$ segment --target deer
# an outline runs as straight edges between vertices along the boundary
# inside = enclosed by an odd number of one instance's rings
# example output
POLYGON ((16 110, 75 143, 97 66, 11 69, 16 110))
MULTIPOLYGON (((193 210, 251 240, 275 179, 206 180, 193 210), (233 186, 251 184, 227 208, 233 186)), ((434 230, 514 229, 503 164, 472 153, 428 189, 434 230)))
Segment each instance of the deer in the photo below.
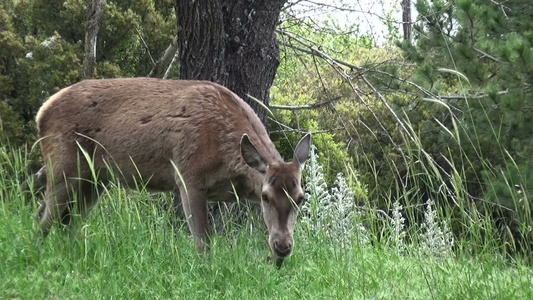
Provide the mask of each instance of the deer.
POLYGON ((268 243, 272 257, 279 267, 294 250, 294 230, 299 208, 305 199, 301 181, 302 169, 310 153, 311 137, 309 133, 302 137, 295 149, 292 160, 284 161, 271 140, 264 125, 250 106, 237 95, 221 85, 209 81, 165 80, 149 78, 85 79, 61 90, 43 102, 36 116, 41 152, 44 165, 34 178, 38 181, 46 182, 43 199, 38 215, 42 236, 46 237, 55 223, 61 222, 68 226, 73 209, 77 208, 82 220, 86 218, 113 177, 110 170, 116 168, 120 183, 131 188, 139 181, 151 192, 172 192, 179 196, 197 252, 203 253, 209 249, 208 201, 234 201, 241 199, 259 203, 268 232, 268 243))

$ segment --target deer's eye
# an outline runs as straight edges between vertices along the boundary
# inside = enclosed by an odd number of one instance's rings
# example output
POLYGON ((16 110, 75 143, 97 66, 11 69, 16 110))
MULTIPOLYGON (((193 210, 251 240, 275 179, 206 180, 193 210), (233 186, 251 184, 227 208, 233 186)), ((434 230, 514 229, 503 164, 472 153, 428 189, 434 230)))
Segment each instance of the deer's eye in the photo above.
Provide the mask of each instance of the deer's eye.
POLYGON ((268 200, 268 198, 267 194, 263 193, 261 196, 261 200, 266 202, 270 202, 268 200))

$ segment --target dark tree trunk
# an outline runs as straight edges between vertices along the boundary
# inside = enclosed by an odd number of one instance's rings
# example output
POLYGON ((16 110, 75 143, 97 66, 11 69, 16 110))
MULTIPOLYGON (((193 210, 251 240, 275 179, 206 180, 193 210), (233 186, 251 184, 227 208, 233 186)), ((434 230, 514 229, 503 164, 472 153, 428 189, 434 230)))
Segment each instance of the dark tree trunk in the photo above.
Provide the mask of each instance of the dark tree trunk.
POLYGON ((266 124, 267 114, 263 107, 249 98, 247 93, 268 105, 270 100, 269 93, 279 62, 279 50, 275 35, 275 30, 280 12, 286 0, 209 0, 197 1, 175 0, 175 4, 178 30, 179 70, 180 79, 196 79, 216 82, 230 89, 251 105, 262 121, 266 124))
POLYGON ((401 4, 402 8, 402 22, 403 26, 404 40, 411 42, 411 39, 412 22, 411 17, 411 0, 402 0, 401 4))
POLYGON ((84 49, 83 72, 82 71, 83 78, 93 78, 96 64, 96 49, 97 37, 100 23, 103 12, 103 10, 106 0, 91 0, 88 6, 87 10, 85 40, 84 49))
MULTIPOLYGON (((250 95, 260 100, 268 106, 270 100, 269 93, 279 62, 279 50, 275 35, 275 30, 281 9, 287 0, 198 0, 194 1, 184 0, 175 0, 175 6, 178 30, 177 35, 179 71, 180 79, 208 80, 219 83, 236 93, 250 105, 266 126, 267 114, 266 110, 246 95, 250 95)), ((214 204, 210 206, 212 226, 219 233, 224 230, 222 212, 226 206, 219 204, 214 204)), ((247 210, 243 207, 237 207, 230 205, 230 214, 237 223, 241 223, 247 210)), ((174 196, 174 206, 179 215, 181 203, 181 198, 174 196)), ((256 205, 251 208, 258 213, 261 209, 256 205)))

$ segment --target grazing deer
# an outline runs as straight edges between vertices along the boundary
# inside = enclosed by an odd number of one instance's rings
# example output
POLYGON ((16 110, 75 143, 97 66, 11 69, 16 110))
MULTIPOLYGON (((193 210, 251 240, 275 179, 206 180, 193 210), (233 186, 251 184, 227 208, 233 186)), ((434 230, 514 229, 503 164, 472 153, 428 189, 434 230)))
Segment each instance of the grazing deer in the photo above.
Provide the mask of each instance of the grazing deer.
POLYGON ((278 264, 291 254, 294 247, 293 234, 298 208, 305 196, 301 186, 301 172, 310 150, 311 138, 308 133, 295 148, 293 160, 285 163, 269 138, 263 125, 250 106, 229 90, 215 83, 200 81, 163 80, 146 78, 86 80, 63 89, 48 99, 39 110, 36 117, 45 167, 39 172, 47 177, 43 204, 38 215, 43 235, 47 236, 54 221, 68 222, 74 198, 81 215, 85 217, 97 201, 102 189, 112 178, 105 170, 116 167, 119 171, 119 180, 129 186, 135 187, 135 181, 141 181, 149 191, 169 191, 179 194, 183 202, 183 208, 198 251, 202 252, 208 240, 207 200, 235 201, 237 197, 261 202, 262 213, 269 232, 268 242, 278 264))

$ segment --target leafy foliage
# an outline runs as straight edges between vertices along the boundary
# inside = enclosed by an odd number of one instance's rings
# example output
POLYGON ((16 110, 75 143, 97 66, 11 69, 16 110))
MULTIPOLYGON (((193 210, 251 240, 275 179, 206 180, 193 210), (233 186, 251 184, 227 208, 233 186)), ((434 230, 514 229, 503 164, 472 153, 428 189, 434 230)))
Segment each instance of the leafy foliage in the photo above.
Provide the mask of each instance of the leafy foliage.
MULTIPOLYGON (((58 90, 80 80, 83 56, 84 27, 87 2, 82 0, 52 1, 39 0, 33 1, 6 1, 5 5, 0 5, 0 100, 0 139, 10 141, 14 146, 35 141, 34 116, 43 101, 58 90)), ((172 1, 164 0, 158 1, 144 0, 142 1, 113 1, 106 4, 97 47, 98 62, 96 76, 100 78, 117 77, 146 76, 154 65, 152 59, 157 59, 174 37, 175 20, 172 1)))
POLYGON ((361 222, 361 213, 355 206, 355 200, 356 196, 353 190, 357 191, 357 197, 366 197, 365 191, 360 185, 353 189, 347 183, 343 174, 339 173, 335 182, 335 186, 330 189, 326 183, 324 177, 323 168, 318 161, 318 155, 314 145, 310 155, 309 161, 306 165, 306 178, 309 189, 306 193, 306 201, 302 207, 301 221, 305 230, 316 234, 320 234, 326 237, 337 246, 344 247, 351 247, 354 241, 361 245, 365 245, 369 243, 369 239, 368 234, 364 226, 361 222))
MULTIPOLYGON (((454 217, 448 227, 458 236, 469 237, 475 222, 495 222, 505 242, 497 246, 505 250, 531 252, 533 218, 528 199, 531 192, 528 182, 531 167, 527 158, 532 156, 533 129, 526 124, 533 118, 531 107, 532 23, 533 7, 529 1, 515 1, 511 4, 473 0, 451 1, 420 1, 415 2, 419 17, 414 27, 415 43, 397 42, 402 54, 389 47, 377 48, 360 41, 357 31, 351 35, 309 30, 314 27, 301 20, 297 26, 284 25, 281 32, 286 51, 273 93, 274 103, 293 106, 314 105, 319 109, 275 110, 275 118, 294 129, 307 128, 318 132, 317 146, 321 153, 321 162, 326 168, 326 182, 333 183, 335 175, 353 164, 368 188, 368 205, 386 210, 395 203, 404 207, 407 229, 424 222, 427 215, 420 207, 433 207, 426 204, 427 199, 435 199, 435 209, 442 209, 454 217), (338 160, 345 151, 348 155, 341 165, 338 160), (329 142, 320 144, 322 136, 329 142)), ((273 132, 278 128, 274 123, 273 132)))
MULTIPOLYGON (((469 179, 465 186, 472 199, 480 198, 487 201, 477 203, 485 213, 492 214, 504 224, 503 228, 509 228, 515 238, 519 240, 524 237, 532 238, 530 230, 521 231, 513 220, 519 219, 528 224, 533 225, 528 201, 515 201, 526 198, 533 191, 525 181, 531 167, 527 158, 533 156, 533 128, 528 125, 533 116, 532 70, 533 66, 533 4, 529 1, 515 1, 503 3, 477 0, 445 1, 430 1, 420 0, 415 3, 419 14, 419 20, 415 26, 416 43, 412 45, 405 43, 401 45, 407 58, 416 63, 417 67, 413 80, 433 94, 455 94, 460 97, 443 100, 450 109, 447 120, 440 123, 449 130, 456 131, 446 143, 449 152, 441 154, 469 179), (448 68, 459 73, 441 71, 448 68), (517 190, 522 194, 516 195, 517 190)), ((432 125, 434 130, 442 126, 432 125)))

